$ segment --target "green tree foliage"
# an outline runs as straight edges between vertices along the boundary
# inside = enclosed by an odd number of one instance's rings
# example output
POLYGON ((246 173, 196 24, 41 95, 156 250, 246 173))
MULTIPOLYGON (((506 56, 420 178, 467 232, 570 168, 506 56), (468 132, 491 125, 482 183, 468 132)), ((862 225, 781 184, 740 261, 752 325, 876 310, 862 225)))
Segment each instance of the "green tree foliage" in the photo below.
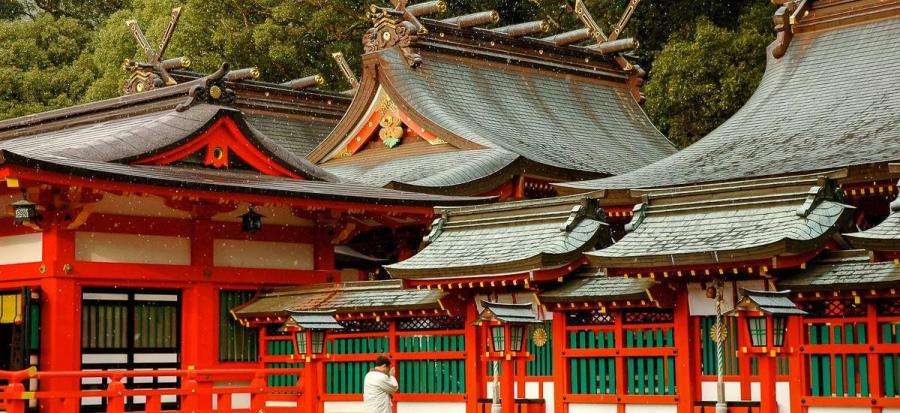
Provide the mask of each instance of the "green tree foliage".
POLYGON ((655 59, 650 79, 644 89, 647 98, 645 108, 658 127, 678 146, 684 147, 700 138, 722 123, 742 106, 754 91, 764 73, 766 45, 772 41, 771 27, 762 24, 760 20, 771 15, 770 6, 760 2, 749 7, 739 20, 737 27, 733 30, 715 25, 707 18, 700 18, 692 31, 685 33, 676 33, 664 46, 655 59))
POLYGON ((36 18, 0 23, 0 119, 34 113, 71 105, 80 102, 84 92, 94 79, 96 74, 90 62, 90 54, 83 52, 83 47, 92 43, 92 34, 89 27, 75 19, 66 17, 56 18, 48 13, 41 13, 36 18))
MULTIPOLYGON (((330 53, 342 50, 353 68, 359 72, 362 34, 372 25, 365 13, 369 2, 347 0, 0 0, 0 119, 68 105, 118 96, 127 74, 120 68, 124 58, 144 59, 124 22, 132 18, 139 22, 152 45, 157 43, 173 7, 184 6, 182 17, 166 57, 186 56, 192 60, 194 72, 210 72, 226 61, 236 68, 257 66, 265 81, 279 82, 316 73, 324 74, 331 89, 347 88, 330 53)), ((622 37, 637 37, 643 46, 633 52, 639 63, 649 72, 646 107, 652 119, 681 146, 702 136, 733 113, 752 92, 764 68, 764 46, 770 41, 772 8, 767 0, 643 0, 622 37)), ((448 0, 448 16, 493 9, 501 14, 501 25, 549 17, 556 26, 555 31, 581 27, 572 12, 575 0, 448 0)), ((627 0, 585 0, 598 23, 609 31, 626 7, 627 0)), ((374 1, 387 6, 387 0, 374 1)))

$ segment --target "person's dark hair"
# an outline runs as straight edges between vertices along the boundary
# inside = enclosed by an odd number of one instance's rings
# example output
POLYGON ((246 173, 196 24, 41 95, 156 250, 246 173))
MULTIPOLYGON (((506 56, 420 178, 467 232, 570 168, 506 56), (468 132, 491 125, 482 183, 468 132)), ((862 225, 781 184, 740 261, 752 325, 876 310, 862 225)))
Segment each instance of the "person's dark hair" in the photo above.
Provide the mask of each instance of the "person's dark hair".
POLYGON ((390 359, 384 356, 378 356, 376 360, 375 361, 375 367, 388 366, 390 366, 391 362, 390 359))

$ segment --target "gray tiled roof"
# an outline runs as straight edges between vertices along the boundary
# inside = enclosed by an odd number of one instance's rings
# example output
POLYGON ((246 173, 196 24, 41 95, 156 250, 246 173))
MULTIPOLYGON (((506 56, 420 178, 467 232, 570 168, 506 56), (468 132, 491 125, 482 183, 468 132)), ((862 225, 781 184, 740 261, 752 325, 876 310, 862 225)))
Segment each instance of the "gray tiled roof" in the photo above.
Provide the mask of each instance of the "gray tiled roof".
POLYGON ((532 303, 509 303, 491 302, 482 300, 481 304, 483 309, 481 314, 482 320, 495 320, 504 322, 523 323, 540 323, 534 311, 532 303))
POLYGON ((568 264, 579 258, 582 252, 593 248, 607 228, 597 215, 592 202, 582 197, 562 197, 535 201, 522 201, 468 208, 445 209, 443 219, 433 225, 427 246, 411 258, 385 267, 392 276, 402 278, 452 278, 472 276, 490 276, 553 268, 568 264), (579 212, 572 212, 577 206, 579 212))
POLYGON ((648 278, 639 279, 635 278, 610 277, 599 275, 598 276, 582 277, 567 280, 561 287, 539 294, 542 302, 557 303, 618 300, 641 298, 648 298, 647 292, 656 282, 648 278))
POLYGON ((487 149, 460 150, 446 144, 438 145, 431 145, 426 142, 417 142, 412 144, 406 144, 390 149, 368 149, 352 157, 333 160, 320 165, 330 172, 342 178, 377 186, 387 186, 393 183, 422 187, 450 187, 473 182, 496 173, 514 162, 519 156, 501 149, 487 149))
POLYGON ((873 262, 869 253, 863 250, 841 252, 817 261, 811 264, 808 269, 787 277, 778 281, 779 288, 797 291, 839 290, 896 287, 900 286, 900 265, 893 261, 879 262, 873 262))
POLYGON ((718 187, 715 193, 704 187, 697 187, 691 192, 684 191, 676 194, 662 193, 648 195, 644 213, 636 212, 631 225, 636 226, 617 243, 604 249, 587 253, 592 262, 599 267, 618 268, 646 268, 704 264, 713 264, 768 259, 781 254, 806 252, 823 244, 852 214, 852 208, 829 199, 828 191, 822 187, 811 186, 808 181, 786 181, 779 186, 772 182, 764 188, 755 188, 749 181, 730 189, 718 187))
POLYGON ((410 69, 396 48, 380 52, 386 81, 417 113, 447 131, 466 140, 488 147, 506 150, 538 163, 564 169, 609 174, 620 174, 643 166, 673 153, 675 149, 654 127, 624 84, 595 80, 588 77, 536 69, 426 50, 421 51, 423 62, 418 68, 410 69))
MULTIPOLYGON (((241 110, 208 104, 198 104, 182 112, 169 109, 76 126, 24 136, 0 142, 0 149, 7 150, 23 155, 58 156, 81 160, 111 162, 133 160, 170 149, 198 135, 219 118, 229 116, 240 126, 245 125, 241 110)), ((252 142, 275 159, 304 177, 337 182, 338 178, 300 156, 294 154, 279 145, 249 124, 246 128, 252 142)))
POLYGON ((298 156, 304 157, 322 141, 323 141, 335 126, 336 121, 331 119, 323 119, 315 120, 299 119, 286 116, 270 114, 248 114, 244 116, 248 123, 281 146, 298 156))
POLYGON ((583 189, 622 189, 657 187, 829 169, 848 166, 900 160, 900 85, 900 17, 866 23, 796 34, 784 58, 775 59, 770 56, 765 75, 755 94, 734 116, 698 142, 670 157, 624 175, 602 179, 562 184, 568 187, 583 189))
POLYGON ((859 248, 880 251, 900 251, 900 197, 891 203, 891 213, 884 221, 873 227, 861 232, 845 234, 846 237, 854 247, 859 248))
POLYGON ((258 295, 248 302, 234 309, 233 313, 239 318, 262 317, 284 315, 291 311, 334 310, 340 313, 434 309, 440 308, 439 300, 446 294, 437 290, 403 289, 401 280, 353 282, 334 284, 326 284, 298 287, 292 287, 258 295))

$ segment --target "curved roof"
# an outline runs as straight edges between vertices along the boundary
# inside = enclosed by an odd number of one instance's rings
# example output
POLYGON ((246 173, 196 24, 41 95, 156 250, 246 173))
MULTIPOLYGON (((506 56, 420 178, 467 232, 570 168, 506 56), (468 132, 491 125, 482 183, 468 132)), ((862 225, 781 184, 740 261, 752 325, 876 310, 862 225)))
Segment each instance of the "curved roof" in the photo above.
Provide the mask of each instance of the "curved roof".
POLYGON ((223 117, 229 117, 244 131, 247 138, 259 149, 287 168, 308 179, 339 182, 338 178, 281 146, 245 122, 241 110, 210 104, 197 104, 182 112, 170 109, 112 119, 100 122, 83 124, 19 137, 0 142, 0 148, 24 155, 58 156, 81 160, 105 162, 125 162, 155 154, 180 145, 198 136, 216 121, 223 117))
POLYGON ((414 256, 398 263, 384 266, 393 277, 404 278, 432 279, 506 275, 554 268, 569 264, 580 258, 582 252, 594 248, 606 228, 590 200, 579 196, 527 201, 521 201, 467 208, 443 209, 444 218, 435 222, 427 239, 429 244, 414 256))
POLYGON ((826 182, 785 180, 782 184, 759 188, 744 182, 718 194, 700 186, 692 192, 651 194, 646 196, 645 203, 638 206, 633 221, 625 228, 630 232, 613 245, 601 250, 586 253, 594 265, 606 268, 646 268, 725 264, 767 260, 780 255, 801 254, 815 250, 828 241, 852 215, 853 208, 834 201, 833 188, 826 182))
POLYGON ((884 288, 900 286, 900 265, 893 261, 879 262, 874 262, 869 252, 862 250, 851 250, 832 253, 811 263, 808 269, 778 281, 779 288, 795 291, 815 291, 849 289, 854 290, 870 288, 884 288))
POLYGON ((799 27, 785 55, 777 60, 769 55, 766 72, 755 94, 734 116, 701 140, 670 157, 623 175, 595 180, 558 184, 564 187, 583 190, 648 188, 831 169, 842 167, 900 160, 900 85, 900 18, 892 18, 805 32, 799 27))
POLYGON ((409 106, 411 118, 422 117, 457 138, 467 140, 483 146, 506 150, 538 163, 565 169, 606 174, 620 174, 640 167, 674 153, 675 149, 654 127, 633 97, 625 84, 495 62, 427 51, 422 51, 423 63, 416 69, 410 69, 398 50, 390 48, 380 54, 386 88, 409 106))
POLYGON ((900 197, 891 202, 890 207, 891 211, 888 217, 876 226, 860 232, 845 234, 844 235, 854 247, 876 251, 900 251, 900 197))

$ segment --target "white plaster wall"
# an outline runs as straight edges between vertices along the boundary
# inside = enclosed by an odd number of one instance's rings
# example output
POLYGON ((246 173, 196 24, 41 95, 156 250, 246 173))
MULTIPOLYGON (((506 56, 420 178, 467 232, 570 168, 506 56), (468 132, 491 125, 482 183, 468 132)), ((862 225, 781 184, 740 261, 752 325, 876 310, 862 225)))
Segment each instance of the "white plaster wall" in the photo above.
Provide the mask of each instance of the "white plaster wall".
POLYGON ((0 265, 21 263, 38 262, 42 261, 42 233, 37 232, 26 234, 0 237, 0 265))
MULTIPOLYGON (((693 316, 711 316, 715 315, 715 300, 706 297, 706 291, 703 287, 703 283, 688 283, 687 286, 690 314, 693 316)), ((724 290, 724 299, 723 311, 727 311, 733 308, 735 295, 734 294, 735 288, 747 288, 757 290, 766 289, 765 282, 761 280, 752 280, 750 281, 726 282, 724 290)))
POLYGON ((299 270, 310 270, 314 268, 314 249, 312 244, 235 240, 215 239, 214 244, 214 266, 226 267, 257 268, 299 270))
POLYGON ((363 413, 363 402, 324 402, 324 406, 323 409, 324 413, 363 413))
POLYGON ((890 407, 885 407, 884 409, 883 407, 882 413, 900 413, 900 407, 896 408, 890 407))
POLYGON ((421 413, 425 412, 430 413, 466 413, 466 406, 465 402, 397 402, 397 413, 421 413))
MULTIPOLYGON (((871 413, 872 409, 868 407, 808 407, 808 413, 871 413)), ((885 410, 883 413, 887 413, 885 410)))
POLYGON ((753 401, 760 401, 761 399, 761 386, 759 382, 751 382, 750 385, 750 400, 753 401))
POLYGON ((543 382, 544 391, 545 409, 545 413, 555 413, 554 388, 554 382, 543 382))
POLYGON ((531 399, 535 399, 539 398, 540 390, 540 382, 525 382, 525 398, 531 399))
MULTIPOLYGON (((701 400, 706 401, 717 401, 717 382, 713 382, 705 381, 701 383, 701 400)), ((735 382, 725 381, 725 397, 726 401, 737 401, 741 400, 741 387, 739 382, 735 382)))
POLYGON ((677 413, 677 405, 671 404, 643 404, 639 405, 635 404, 629 404, 625 406, 625 413, 677 413))
POLYGON ((569 405, 569 413, 617 413, 617 406, 614 404, 588 404, 574 403, 569 405))
MULTIPOLYGON (((263 220, 264 226, 269 225, 280 225, 311 226, 314 224, 311 220, 298 217, 293 212, 292 207, 278 206, 253 205, 255 211, 265 216, 263 220)), ((232 211, 227 212, 214 215, 211 219, 214 221, 227 222, 241 222, 242 218, 240 216, 247 212, 251 204, 245 203, 241 203, 232 211)))
POLYGON ((92 232, 75 232, 75 256, 78 261, 131 263, 152 264, 189 265, 191 257, 190 242, 188 238, 169 236, 156 236, 92 232))
POLYGON ((791 399, 790 382, 776 382, 776 401, 778 405, 778 409, 779 413, 790 413, 790 405, 791 399))

